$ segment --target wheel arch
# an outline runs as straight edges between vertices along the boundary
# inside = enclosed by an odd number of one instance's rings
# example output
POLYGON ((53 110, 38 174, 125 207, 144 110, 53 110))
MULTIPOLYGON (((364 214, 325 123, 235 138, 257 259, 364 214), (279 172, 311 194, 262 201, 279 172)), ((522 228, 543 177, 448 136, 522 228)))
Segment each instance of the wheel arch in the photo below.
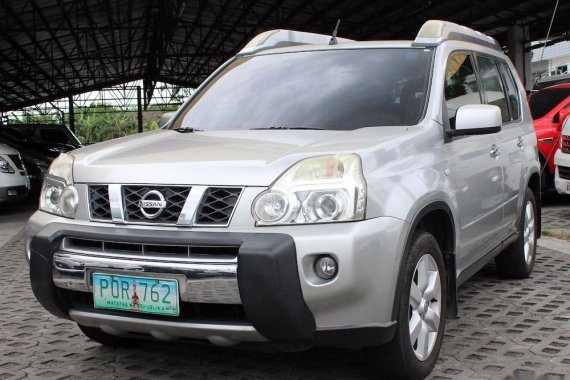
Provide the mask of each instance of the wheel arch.
MULTIPOLYGON (((541 208, 542 200, 541 177, 539 172, 534 172, 530 174, 527 186, 533 193, 535 197, 537 209, 537 221, 538 225, 537 229, 538 233, 537 235, 537 239, 541 237, 541 208)), ((521 222, 519 219, 519 225, 521 222)))
POLYGON ((455 245, 456 236, 455 225, 452 211, 448 204, 442 201, 435 201, 424 206, 413 218, 407 233, 402 259, 400 261, 398 276, 392 311, 392 320, 395 320, 398 312, 398 301, 401 296, 402 287, 399 286, 404 275, 405 267, 405 257, 408 253, 413 235, 416 230, 422 230, 432 234, 438 243, 442 252, 446 269, 446 277, 448 293, 447 295, 448 307, 448 315, 457 316, 457 296, 456 277, 455 254, 455 245))

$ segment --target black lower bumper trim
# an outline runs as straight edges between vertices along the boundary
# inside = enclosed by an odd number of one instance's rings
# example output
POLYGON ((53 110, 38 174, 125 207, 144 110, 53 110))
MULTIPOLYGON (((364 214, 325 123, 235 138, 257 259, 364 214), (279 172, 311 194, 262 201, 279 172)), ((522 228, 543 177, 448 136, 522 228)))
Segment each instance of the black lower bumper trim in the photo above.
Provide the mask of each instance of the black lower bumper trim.
POLYGON ((315 329, 315 321, 304 301, 299 279, 294 240, 290 236, 282 234, 275 234, 267 239, 248 240, 241 246, 238 257, 238 282, 240 294, 246 315, 255 328, 268 339, 275 341, 296 341, 311 340, 315 329))
POLYGON ((49 239, 43 239, 37 238, 32 240, 30 247, 31 252, 30 263, 30 278, 32 290, 35 296, 44 308, 54 315, 61 318, 70 319, 68 312, 71 306, 70 300, 63 296, 64 291, 56 287, 53 282, 52 267, 53 252, 57 249, 55 244, 60 241, 57 234, 49 239))
POLYGON ((353 348, 371 347, 380 345, 388 342, 392 340, 396 329, 396 321, 383 326, 348 328, 324 330, 319 330, 314 333, 314 343, 318 346, 323 346, 353 348))

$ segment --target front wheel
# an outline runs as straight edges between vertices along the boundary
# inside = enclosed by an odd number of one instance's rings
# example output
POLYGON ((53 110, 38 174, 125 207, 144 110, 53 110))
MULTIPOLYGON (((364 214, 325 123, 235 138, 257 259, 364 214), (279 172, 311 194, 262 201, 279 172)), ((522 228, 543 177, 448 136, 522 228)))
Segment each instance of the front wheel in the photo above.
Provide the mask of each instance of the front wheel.
POLYGON ((392 341, 386 345, 369 349, 368 353, 372 362, 381 374, 394 379, 418 379, 426 377, 433 369, 441 347, 445 323, 447 296, 446 276, 443 258, 439 245, 432 235, 423 231, 417 231, 413 236, 409 251, 405 258, 405 271, 401 285, 401 297, 398 305, 397 324, 396 332, 392 341))
POLYGON ((513 278, 528 278, 532 272, 534 267, 536 250, 537 230, 537 207, 535 197, 531 190, 527 187, 522 213, 518 236, 516 241, 504 250, 501 254, 496 257, 495 261, 498 273, 503 276, 513 278))

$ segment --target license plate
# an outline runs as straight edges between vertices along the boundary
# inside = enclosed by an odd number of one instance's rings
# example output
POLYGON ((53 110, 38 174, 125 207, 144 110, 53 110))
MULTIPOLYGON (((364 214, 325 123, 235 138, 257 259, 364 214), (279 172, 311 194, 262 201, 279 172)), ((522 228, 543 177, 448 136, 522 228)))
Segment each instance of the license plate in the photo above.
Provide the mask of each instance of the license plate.
POLYGON ((93 289, 94 307, 98 308, 119 310, 164 315, 175 316, 179 316, 179 297, 178 282, 174 280, 157 279, 151 278, 93 273, 93 289))

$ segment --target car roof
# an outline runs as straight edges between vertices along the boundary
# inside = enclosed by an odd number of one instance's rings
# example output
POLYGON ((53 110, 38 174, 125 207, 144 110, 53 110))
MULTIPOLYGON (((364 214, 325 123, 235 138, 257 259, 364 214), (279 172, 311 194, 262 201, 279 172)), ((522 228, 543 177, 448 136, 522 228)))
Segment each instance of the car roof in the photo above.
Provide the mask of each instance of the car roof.
POLYGON ((245 47, 238 52, 237 56, 245 56, 252 55, 269 50, 281 52, 316 50, 328 50, 342 48, 354 48, 398 46, 405 47, 415 46, 421 48, 425 48, 437 46, 447 41, 461 41, 479 45, 501 52, 501 47, 495 39, 472 29, 446 21, 438 20, 428 20, 421 27, 414 41, 356 41, 336 36, 336 29, 332 36, 320 34, 280 29, 270 30, 259 34, 247 43, 245 47))

